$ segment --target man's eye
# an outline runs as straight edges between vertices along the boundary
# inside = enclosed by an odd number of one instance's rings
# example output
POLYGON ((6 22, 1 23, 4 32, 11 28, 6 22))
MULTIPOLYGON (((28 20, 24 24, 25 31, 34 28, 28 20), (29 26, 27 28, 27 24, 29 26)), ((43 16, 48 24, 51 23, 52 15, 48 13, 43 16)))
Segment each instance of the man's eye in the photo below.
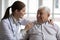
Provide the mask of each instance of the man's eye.
POLYGON ((42 15, 42 13, 39 14, 42 15))

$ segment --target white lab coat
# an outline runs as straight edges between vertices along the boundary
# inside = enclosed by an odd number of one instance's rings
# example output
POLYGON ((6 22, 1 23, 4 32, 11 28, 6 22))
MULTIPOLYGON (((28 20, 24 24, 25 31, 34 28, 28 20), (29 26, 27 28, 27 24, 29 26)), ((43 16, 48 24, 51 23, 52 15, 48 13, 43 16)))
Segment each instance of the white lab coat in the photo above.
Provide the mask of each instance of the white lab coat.
POLYGON ((0 40, 23 40, 25 36, 26 33, 25 30, 21 30, 24 29, 24 26, 20 26, 22 25, 26 25, 26 24, 28 21, 24 19, 23 18, 20 22, 21 24, 18 23, 17 27, 13 20, 12 16, 10 16, 10 17, 1 21, 0 28, 0 40))

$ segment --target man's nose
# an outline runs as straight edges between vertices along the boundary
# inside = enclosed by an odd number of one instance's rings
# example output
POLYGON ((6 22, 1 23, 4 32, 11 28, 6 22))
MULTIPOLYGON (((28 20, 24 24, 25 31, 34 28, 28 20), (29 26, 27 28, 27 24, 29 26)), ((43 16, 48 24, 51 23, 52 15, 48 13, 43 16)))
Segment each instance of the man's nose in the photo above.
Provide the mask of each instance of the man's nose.
POLYGON ((40 17, 40 15, 37 16, 40 17))

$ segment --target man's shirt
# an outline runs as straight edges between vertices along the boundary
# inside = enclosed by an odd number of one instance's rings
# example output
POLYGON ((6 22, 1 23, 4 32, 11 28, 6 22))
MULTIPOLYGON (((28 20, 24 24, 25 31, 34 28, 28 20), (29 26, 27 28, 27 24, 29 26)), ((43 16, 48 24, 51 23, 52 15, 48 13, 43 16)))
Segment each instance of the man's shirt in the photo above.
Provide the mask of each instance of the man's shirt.
POLYGON ((34 22, 35 24, 28 32, 28 36, 29 40, 60 40, 60 30, 58 26, 56 24, 52 25, 50 23, 46 22, 42 24, 37 24, 39 23, 34 22))

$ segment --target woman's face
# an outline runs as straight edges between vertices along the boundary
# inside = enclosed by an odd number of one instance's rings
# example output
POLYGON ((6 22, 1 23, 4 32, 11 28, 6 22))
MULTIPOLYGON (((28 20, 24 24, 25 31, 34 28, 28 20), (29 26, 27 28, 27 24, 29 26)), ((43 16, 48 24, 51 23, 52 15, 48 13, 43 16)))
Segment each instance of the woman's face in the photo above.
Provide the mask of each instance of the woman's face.
POLYGON ((23 18, 23 17, 25 14, 25 7, 23 8, 19 11, 18 12, 17 14, 19 18, 23 18))

